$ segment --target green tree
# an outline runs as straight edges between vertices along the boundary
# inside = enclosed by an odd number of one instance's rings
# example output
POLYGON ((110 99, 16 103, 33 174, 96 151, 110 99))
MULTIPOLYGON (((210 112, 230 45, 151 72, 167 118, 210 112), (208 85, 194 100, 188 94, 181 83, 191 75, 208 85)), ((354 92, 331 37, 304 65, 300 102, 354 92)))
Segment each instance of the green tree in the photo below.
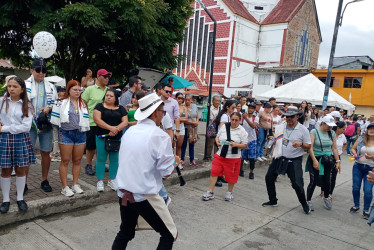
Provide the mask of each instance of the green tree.
POLYGON ((192 13, 191 0, 97 0, 75 1, 56 0, 52 1, 40 0, 2 0, 0 22, 0 57, 12 58, 13 62, 18 65, 30 65, 32 45, 32 38, 38 31, 48 31, 56 37, 57 43, 56 53, 46 61, 53 61, 64 73, 67 80, 74 78, 79 80, 88 66, 94 69, 105 68, 113 72, 115 76, 120 77, 125 75, 136 66, 149 67, 163 70, 175 67, 178 59, 172 53, 176 44, 182 41, 184 28, 187 20, 192 13))

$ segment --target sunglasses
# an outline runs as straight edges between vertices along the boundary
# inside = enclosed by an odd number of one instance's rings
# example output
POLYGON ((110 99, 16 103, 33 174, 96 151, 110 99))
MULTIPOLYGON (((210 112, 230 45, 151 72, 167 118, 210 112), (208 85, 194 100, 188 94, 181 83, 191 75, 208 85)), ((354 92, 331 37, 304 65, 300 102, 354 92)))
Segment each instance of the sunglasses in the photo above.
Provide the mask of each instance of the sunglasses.
POLYGON ((34 71, 38 73, 42 72, 44 75, 47 71, 47 69, 43 67, 39 67, 41 68, 37 68, 33 69, 36 70, 34 71))
POLYGON ((165 90, 165 92, 169 94, 173 92, 170 90, 165 90))
POLYGON ((110 78, 110 76, 108 75, 102 75, 102 77, 106 79, 110 78))

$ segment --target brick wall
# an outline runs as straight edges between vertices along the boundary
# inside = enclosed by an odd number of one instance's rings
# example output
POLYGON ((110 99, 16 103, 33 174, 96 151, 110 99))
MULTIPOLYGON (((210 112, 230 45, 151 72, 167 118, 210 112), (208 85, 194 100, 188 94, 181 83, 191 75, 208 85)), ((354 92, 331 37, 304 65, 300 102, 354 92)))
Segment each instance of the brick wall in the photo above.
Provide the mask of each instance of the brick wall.
POLYGON ((284 60, 283 61, 283 66, 288 66, 292 65, 292 61, 294 53, 294 49, 295 43, 303 30, 307 29, 309 34, 309 42, 311 43, 312 55, 311 53, 310 67, 315 68, 317 67, 318 56, 319 52, 320 39, 318 31, 318 28, 316 16, 316 10, 313 1, 315 0, 307 0, 303 5, 298 12, 289 23, 285 48, 284 60))

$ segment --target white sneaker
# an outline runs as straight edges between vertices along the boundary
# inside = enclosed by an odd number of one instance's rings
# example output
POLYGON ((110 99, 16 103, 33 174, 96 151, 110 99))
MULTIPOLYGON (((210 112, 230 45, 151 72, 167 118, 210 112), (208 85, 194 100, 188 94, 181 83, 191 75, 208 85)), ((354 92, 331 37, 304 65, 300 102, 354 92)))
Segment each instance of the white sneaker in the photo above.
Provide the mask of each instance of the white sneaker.
POLYGON ((261 157, 263 161, 269 160, 267 159, 269 158, 262 156, 264 157, 261 157))
POLYGON ((169 196, 165 201, 166 206, 168 207, 171 202, 171 198, 169 196))
POLYGON ((227 192, 225 197, 225 201, 231 201, 233 198, 232 192, 227 192))
POLYGON ((61 190, 61 194, 66 195, 64 196, 70 197, 74 195, 74 193, 67 185, 65 188, 61 190))
POLYGON ((265 161, 260 157, 256 158, 257 161, 261 162, 265 161))
POLYGON ((248 164, 249 162, 246 160, 244 160, 244 164, 248 164))
POLYGON ((74 193, 81 194, 84 192, 81 188, 79 184, 76 184, 72 186, 72 190, 74 193))
POLYGON ((113 190, 115 191, 116 189, 114 180, 109 180, 107 185, 113 190))
POLYGON ((98 181, 97 184, 97 191, 99 192, 103 192, 104 190, 104 183, 101 179, 101 181, 98 181))

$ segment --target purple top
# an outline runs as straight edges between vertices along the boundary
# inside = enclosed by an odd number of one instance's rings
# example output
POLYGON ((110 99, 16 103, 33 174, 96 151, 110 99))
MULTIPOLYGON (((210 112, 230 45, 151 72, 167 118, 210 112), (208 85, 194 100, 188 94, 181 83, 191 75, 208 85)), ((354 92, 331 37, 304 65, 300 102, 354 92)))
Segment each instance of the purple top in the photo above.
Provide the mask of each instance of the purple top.
POLYGON ((174 99, 170 97, 169 97, 167 101, 168 102, 164 102, 164 111, 166 111, 169 115, 174 125, 175 122, 174 119, 179 118, 180 116, 179 110, 179 106, 178 102, 174 99))

